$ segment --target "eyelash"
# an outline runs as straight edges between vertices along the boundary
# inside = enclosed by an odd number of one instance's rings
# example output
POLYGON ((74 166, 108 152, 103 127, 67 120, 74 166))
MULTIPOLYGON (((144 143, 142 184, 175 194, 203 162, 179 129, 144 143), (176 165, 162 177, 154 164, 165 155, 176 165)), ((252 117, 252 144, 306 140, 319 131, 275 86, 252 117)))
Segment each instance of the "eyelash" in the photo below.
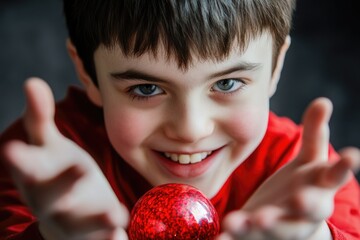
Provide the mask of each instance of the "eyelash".
POLYGON ((213 91, 225 95, 231 95, 237 93, 237 92, 247 86, 246 82, 242 79, 230 78, 228 79, 223 79, 218 81, 214 83, 211 89, 211 91, 213 91), (215 85, 223 81, 229 81, 227 80, 231 80, 235 82, 231 87, 231 89, 234 85, 235 84, 241 84, 241 86, 238 86, 236 89, 228 91, 218 91, 214 90, 215 85))
MULTIPOLYGON (((154 84, 138 84, 140 85, 136 85, 129 87, 126 91, 128 95, 129 95, 132 100, 145 101, 146 101, 153 97, 160 95, 161 94, 149 95, 141 95, 134 93, 135 89, 145 85, 152 85, 154 84)), ((222 81, 230 80, 234 80, 236 83, 240 83, 243 84, 236 89, 232 91, 216 91, 219 93, 225 95, 230 95, 234 94, 238 91, 242 89, 247 85, 245 81, 242 79, 228 78, 230 79, 224 79, 217 81, 212 85, 211 90, 213 92, 215 92, 214 87, 216 84, 222 81)), ((160 88, 158 86, 154 85, 158 88, 160 88)))
POLYGON ((139 84, 141 85, 137 85, 131 86, 129 89, 128 88, 126 92, 133 101, 135 100, 140 101, 146 101, 150 99, 150 98, 154 96, 150 95, 148 96, 144 95, 141 95, 134 93, 134 90, 140 86, 144 84, 139 84))

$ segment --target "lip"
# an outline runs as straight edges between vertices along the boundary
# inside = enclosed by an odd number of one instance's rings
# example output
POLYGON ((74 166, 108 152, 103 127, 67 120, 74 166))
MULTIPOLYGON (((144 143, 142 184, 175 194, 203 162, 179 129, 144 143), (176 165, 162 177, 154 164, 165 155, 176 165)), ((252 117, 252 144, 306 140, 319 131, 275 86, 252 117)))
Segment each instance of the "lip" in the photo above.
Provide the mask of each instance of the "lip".
POLYGON ((203 160, 201 162, 189 164, 181 164, 177 162, 175 162, 167 158, 163 155, 163 153, 155 151, 156 154, 160 164, 163 169, 167 172, 176 177, 181 178, 193 178, 198 177, 205 173, 213 164, 216 157, 220 151, 223 147, 217 149, 212 151, 211 155, 209 155, 203 160))

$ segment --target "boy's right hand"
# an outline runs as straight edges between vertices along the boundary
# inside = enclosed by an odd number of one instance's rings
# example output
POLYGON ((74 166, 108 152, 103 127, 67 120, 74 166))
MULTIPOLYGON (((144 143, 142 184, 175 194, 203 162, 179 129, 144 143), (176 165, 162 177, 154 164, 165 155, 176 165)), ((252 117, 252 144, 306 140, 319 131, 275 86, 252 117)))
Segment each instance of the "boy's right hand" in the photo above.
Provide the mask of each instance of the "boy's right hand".
MULTIPOLYGON (((337 192, 353 177, 351 171, 357 171, 360 167, 360 151, 356 148, 348 148, 340 152, 338 161, 334 162, 328 161, 329 155, 329 121, 332 111, 332 104, 328 99, 320 98, 310 104, 304 115, 302 141, 300 152, 297 157, 268 178, 253 194, 241 209, 228 214, 223 221, 223 232, 216 240, 241 239, 270 239, 285 240, 294 239, 319 240, 332 239, 332 233, 327 221, 335 210, 334 199, 337 192)), ((339 213, 354 211, 356 216, 356 203, 348 198, 346 200, 339 198, 336 203, 338 209, 342 209, 346 205, 346 209, 339 213)), ((356 229, 345 224, 358 224, 354 216, 355 222, 351 223, 346 218, 343 230, 350 232, 356 229)))
POLYGON ((74 143, 62 135, 58 130, 54 121, 55 102, 51 90, 45 82, 39 79, 29 79, 25 85, 25 89, 27 100, 27 107, 24 118, 25 127, 31 144, 18 141, 12 141, 5 146, 4 151, 9 168, 15 182, 24 200, 39 220, 39 228, 44 238, 48 240, 73 239, 79 240, 86 239, 109 239, 114 240, 127 239, 125 228, 128 224, 129 214, 126 208, 118 200, 107 180, 91 156, 74 143))

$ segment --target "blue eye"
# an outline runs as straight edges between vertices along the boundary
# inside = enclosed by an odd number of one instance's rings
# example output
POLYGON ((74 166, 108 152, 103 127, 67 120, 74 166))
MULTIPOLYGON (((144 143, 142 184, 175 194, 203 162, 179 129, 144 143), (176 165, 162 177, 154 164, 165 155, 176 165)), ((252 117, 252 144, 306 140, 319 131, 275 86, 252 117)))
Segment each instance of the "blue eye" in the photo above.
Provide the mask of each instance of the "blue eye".
POLYGON ((215 83, 212 88, 213 91, 224 92, 224 93, 229 92, 233 92, 239 89, 245 85, 245 84, 242 80, 236 79, 222 79, 224 80, 220 80, 215 83))
POLYGON ((157 86, 158 85, 150 84, 139 84, 141 85, 136 85, 132 86, 127 90, 127 94, 134 100, 147 100, 152 97, 162 94, 164 94, 164 90, 157 86))
POLYGON ((150 84, 141 84, 143 85, 139 85, 133 88, 134 93, 141 95, 150 96, 148 95, 153 95, 157 93, 158 87, 156 85, 150 84))

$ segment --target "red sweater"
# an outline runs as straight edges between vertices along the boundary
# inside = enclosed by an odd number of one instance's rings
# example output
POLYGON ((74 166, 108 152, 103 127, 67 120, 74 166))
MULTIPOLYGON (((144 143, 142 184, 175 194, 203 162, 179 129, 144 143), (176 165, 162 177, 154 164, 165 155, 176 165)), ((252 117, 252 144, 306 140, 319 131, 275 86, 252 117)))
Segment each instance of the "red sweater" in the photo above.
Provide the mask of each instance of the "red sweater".
MULTIPOLYGON (((83 91, 75 88, 71 88, 66 98, 57 104, 55 120, 60 131, 67 137, 75 142, 89 153, 95 159, 110 183, 120 201, 126 205, 130 211, 139 197, 151 188, 150 184, 124 161, 114 150, 108 140, 104 127, 102 110, 91 103, 83 91)), ((298 154, 301 142, 301 128, 288 119, 279 117, 270 112, 268 128, 263 141, 247 160, 236 169, 215 197, 211 199, 216 208, 221 219, 230 211, 240 208, 263 181, 298 154)), ((38 230, 37 220, 23 203, 7 171, 3 165, 4 160, 0 158, 0 239, 17 240, 39 240, 43 239, 38 230)), ((335 196, 335 208, 333 214, 328 221, 334 239, 346 239, 351 240, 360 239, 360 189, 357 180, 353 177, 335 196)), ((26 134, 20 120, 15 123, 0 136, 0 146, 11 139, 21 139, 26 141, 26 134)), ((338 157, 332 147, 329 152, 329 157, 332 162, 338 157)))

